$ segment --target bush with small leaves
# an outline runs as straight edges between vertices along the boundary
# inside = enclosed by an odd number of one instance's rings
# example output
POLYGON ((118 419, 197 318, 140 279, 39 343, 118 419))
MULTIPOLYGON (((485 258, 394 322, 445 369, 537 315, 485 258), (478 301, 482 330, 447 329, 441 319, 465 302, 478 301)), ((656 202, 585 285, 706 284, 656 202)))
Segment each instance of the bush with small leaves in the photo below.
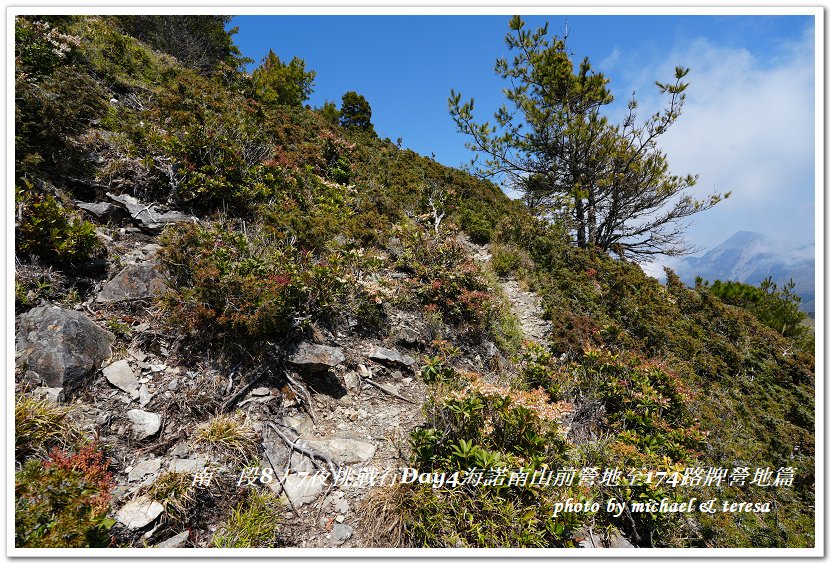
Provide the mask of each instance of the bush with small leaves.
POLYGON ((24 256, 37 256, 48 262, 61 266, 68 266, 88 260, 100 254, 103 248, 98 239, 94 226, 60 204, 52 195, 37 193, 28 186, 16 189, 16 203, 20 219, 16 226, 16 236, 17 252, 24 256))
POLYGON ((107 547, 111 541, 108 531, 116 522, 107 518, 112 488, 112 477, 103 454, 91 445, 74 454, 55 449, 47 460, 31 459, 15 474, 15 546, 22 548, 40 547, 57 548, 84 547, 107 547))

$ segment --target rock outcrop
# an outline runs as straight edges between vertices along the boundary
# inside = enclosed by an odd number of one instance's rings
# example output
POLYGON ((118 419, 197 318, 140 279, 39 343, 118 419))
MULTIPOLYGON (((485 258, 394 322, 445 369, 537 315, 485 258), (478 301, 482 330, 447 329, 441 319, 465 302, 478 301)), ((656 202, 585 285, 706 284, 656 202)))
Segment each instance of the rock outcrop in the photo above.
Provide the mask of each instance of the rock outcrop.
POLYGON ((115 275, 112 279, 105 283, 102 289, 96 297, 96 301, 100 303, 118 302, 152 298, 165 289, 165 284, 162 276, 154 262, 148 262, 129 265, 115 275))
POLYGON ((48 305, 35 308, 19 317, 16 338, 16 361, 18 365, 25 363, 28 369, 38 374, 46 386, 54 388, 73 388, 85 378, 96 371, 112 354, 111 346, 114 340, 114 335, 98 326, 83 313, 48 305))

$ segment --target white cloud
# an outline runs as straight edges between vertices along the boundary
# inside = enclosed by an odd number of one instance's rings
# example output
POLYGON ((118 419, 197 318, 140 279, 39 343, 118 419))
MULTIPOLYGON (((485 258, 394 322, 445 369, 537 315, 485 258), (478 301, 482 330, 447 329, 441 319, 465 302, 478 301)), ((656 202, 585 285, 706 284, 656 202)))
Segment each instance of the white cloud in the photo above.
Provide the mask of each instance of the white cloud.
POLYGON ((623 52, 617 47, 615 47, 610 55, 609 55, 602 60, 596 65, 598 70, 602 72, 607 73, 611 70, 617 68, 622 59, 623 52))
POLYGON ((698 39, 674 47, 663 61, 639 68, 629 87, 637 88, 642 117, 660 108, 661 99, 654 92, 653 81, 673 75, 673 67, 679 63, 692 69, 687 78, 690 83, 683 115, 661 141, 674 174, 698 173, 700 177, 695 191, 699 197, 715 192, 733 191, 732 197, 715 208, 699 215, 688 231, 689 238, 697 247, 713 247, 738 230, 750 230, 785 239, 794 244, 811 243, 814 235, 815 160, 814 39, 811 31, 798 41, 784 46, 764 60, 746 50, 721 46, 710 40, 698 39))

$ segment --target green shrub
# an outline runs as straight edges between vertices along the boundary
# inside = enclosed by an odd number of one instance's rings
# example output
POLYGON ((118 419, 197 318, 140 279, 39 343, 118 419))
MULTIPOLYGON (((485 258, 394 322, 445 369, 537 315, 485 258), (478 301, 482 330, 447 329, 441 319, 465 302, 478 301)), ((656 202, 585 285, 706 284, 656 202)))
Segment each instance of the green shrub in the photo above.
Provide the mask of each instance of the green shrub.
MULTIPOLYGON (((644 467, 651 471, 678 472, 682 474, 685 466, 696 466, 705 437, 690 413, 692 395, 677 375, 658 362, 647 360, 637 354, 627 353, 616 355, 600 350, 588 350, 580 361, 573 364, 565 393, 586 395, 581 404, 591 409, 599 419, 592 420, 608 438, 595 457, 586 457, 582 465, 622 469, 618 486, 597 485, 596 500, 604 504, 611 496, 627 503, 657 501, 667 497, 671 502, 683 502, 694 496, 688 490, 652 483, 631 476, 644 467)), ((607 513, 601 513, 600 520, 623 529, 637 545, 650 547, 683 545, 682 534, 691 534, 682 515, 667 513, 632 513, 627 522, 610 518, 607 513)), ((585 414, 579 414, 586 425, 585 414)))
POLYGON ((159 257, 170 279, 171 288, 162 299, 162 306, 171 313, 171 319, 188 329, 234 339, 280 339, 316 320, 324 321, 368 311, 364 305, 372 299, 354 280, 357 253, 331 252, 316 256, 307 250, 299 249, 268 234, 260 226, 248 225, 245 232, 227 229, 221 225, 206 227, 189 224, 170 229, 162 239, 163 248, 159 257))
POLYGON ((227 209, 241 213, 249 212, 258 203, 275 197, 285 184, 284 172, 271 161, 272 149, 264 131, 256 125, 252 113, 242 108, 237 111, 226 111, 222 113, 194 112, 193 116, 199 119, 186 124, 175 137, 169 138, 167 143, 169 151, 181 165, 181 176, 176 195, 183 201, 202 209, 227 209))
POLYGON ((637 354, 627 353, 616 355, 600 350, 587 351, 581 361, 573 366, 573 385, 581 389, 592 389, 603 405, 609 427, 621 442, 635 447, 638 451, 654 460, 670 459, 673 463, 694 460, 704 438, 688 413, 688 405, 693 399, 692 394, 677 375, 658 362, 646 360, 637 354))
POLYGON ((15 63, 20 69, 33 76, 44 76, 53 72, 55 68, 71 59, 75 48, 80 44, 80 38, 66 33, 44 18, 33 16, 15 16, 15 63))
POLYGON ((17 252, 24 256, 36 255, 48 262, 63 266, 74 264, 87 260, 99 254, 102 249, 93 225, 62 206, 53 196, 37 193, 28 186, 24 188, 16 188, 16 203, 19 220, 16 227, 16 236, 17 252))
POLYGON ((533 269, 533 263, 529 255, 524 251, 512 245, 493 244, 491 250, 491 267, 496 274, 503 277, 520 270, 529 271, 533 269))
POLYGON ((226 521, 213 537, 212 543, 214 547, 223 548, 263 548, 280 547, 285 544, 280 534, 279 525, 284 508, 282 502, 270 492, 253 489, 249 491, 247 498, 234 507, 226 521))
POLYGON ((107 547, 110 542, 108 531, 116 522, 106 517, 109 507, 112 478, 103 455, 91 445, 74 454, 55 449, 48 460, 28 460, 15 475, 15 546, 21 548, 41 547, 56 548, 83 547, 107 547))
POLYGON ((460 212, 460 226, 469 236, 471 241, 477 244, 486 244, 490 242, 493 235, 495 227, 493 220, 485 213, 479 210, 474 210, 466 209, 460 212))
POLYGON ((398 229, 405 250, 396 262, 399 268, 409 270, 415 274, 409 290, 428 313, 440 313, 444 321, 463 329, 473 336, 484 334, 497 314, 497 307, 486 279, 479 268, 469 257, 462 246, 449 235, 440 241, 421 229, 412 226, 398 229))
POLYGON ((785 336, 790 337, 797 337, 810 329, 801 324, 808 315, 798 309, 801 299, 794 291, 795 285, 792 280, 780 288, 768 277, 756 287, 748 284, 731 281, 724 282, 717 280, 710 285, 704 284, 705 288, 726 303, 744 308, 753 313, 761 322, 785 336))
POLYGON ((422 547, 560 547, 574 545, 573 533, 582 522, 584 514, 555 514, 552 503, 570 495, 587 500, 578 488, 556 488, 556 494, 539 485, 511 483, 509 475, 520 470, 529 474, 560 466, 565 460, 566 444, 559 431, 558 422, 569 409, 551 402, 543 391, 528 393, 487 384, 474 374, 462 378, 459 373, 450 373, 434 361, 424 366, 423 371, 427 374, 437 370, 445 377, 467 385, 444 396, 433 397, 426 404, 427 424, 411 432, 412 466, 423 472, 444 472, 448 478, 461 481, 438 487, 427 484, 402 485, 394 495, 406 495, 393 504, 389 518, 400 521, 407 545, 422 547), (486 484, 462 484, 472 468, 482 472, 499 472, 505 477, 486 484))
POLYGON ((519 360, 520 376, 520 386, 525 389, 530 390, 538 388, 542 388, 552 396, 558 398, 562 396, 562 391, 560 387, 562 378, 555 359, 553 355, 541 345, 534 343, 527 343, 519 360))

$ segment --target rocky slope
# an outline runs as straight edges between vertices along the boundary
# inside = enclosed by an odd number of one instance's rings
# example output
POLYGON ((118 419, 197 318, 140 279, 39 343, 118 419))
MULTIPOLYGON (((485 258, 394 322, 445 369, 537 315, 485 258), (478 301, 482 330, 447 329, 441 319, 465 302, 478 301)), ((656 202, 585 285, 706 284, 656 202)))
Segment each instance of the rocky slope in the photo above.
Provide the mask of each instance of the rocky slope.
MULTIPOLYGON (((192 486, 204 468, 214 469, 207 499, 212 505, 233 498, 244 469, 195 439, 193 428, 229 411, 255 432, 262 470, 270 468, 278 476, 268 485, 286 500, 281 535, 286 545, 305 547, 368 546, 361 527, 359 506, 371 487, 360 480, 409 466, 409 433, 424 421, 421 407, 428 395, 419 371, 423 351, 431 346, 425 320, 407 310, 390 310, 386 339, 368 338, 349 333, 321 331, 290 349, 285 364, 293 380, 304 382, 309 395, 297 396, 272 373, 246 383, 245 375, 205 357, 194 359, 179 348, 182 336, 163 323, 154 302, 166 285, 157 260, 157 238, 129 221, 142 221, 126 214, 122 225, 102 227, 101 237, 108 241, 110 279, 102 279, 87 300, 70 307, 44 303, 18 316, 16 345, 19 374, 18 392, 71 405, 70 420, 106 447, 114 476, 113 505, 117 536, 133 545, 208 546, 225 515, 197 502, 181 521, 166 519, 163 501, 151 500, 147 493, 160 477, 180 472, 192 486), (304 476, 321 468, 319 461, 289 446, 287 439, 336 463, 346 482, 335 485, 332 479, 315 483, 304 476)), ((539 300, 510 278, 500 284, 528 340, 543 341, 545 327, 539 300)), ((485 371, 493 360, 509 363, 492 343, 479 348, 465 349, 455 363, 470 370, 485 371)), ((486 248, 462 240, 483 265, 490 259, 486 248)), ((191 486, 194 495, 202 489, 191 486)))
MULTIPOLYGON (((788 339, 703 288, 688 288, 673 277, 661 286, 633 264, 573 246, 566 230, 537 219, 494 186, 337 119, 337 107, 310 108, 279 95, 279 84, 308 76, 276 61, 253 76, 242 72, 222 17, 28 17, 16 19, 15 533, 17 547, 349 547, 806 546, 814 543, 814 353, 808 341, 788 339), (698 466, 743 466, 751 463, 791 469, 799 476, 792 487, 763 491, 780 509, 766 515, 630 515, 622 521, 603 514, 562 516, 554 505, 563 498, 661 499, 677 491, 635 482, 593 488, 576 480, 551 489, 385 484, 386 471, 411 466, 425 472, 477 469, 494 472, 646 467, 679 473, 698 466), (194 60, 174 58, 182 40, 210 47, 194 60), (309 478, 318 471, 331 474, 325 482, 309 478)), ((720 487, 717 496, 741 503, 755 500, 750 488, 720 487)), ((692 488, 687 494, 701 498, 710 491, 692 488)))

